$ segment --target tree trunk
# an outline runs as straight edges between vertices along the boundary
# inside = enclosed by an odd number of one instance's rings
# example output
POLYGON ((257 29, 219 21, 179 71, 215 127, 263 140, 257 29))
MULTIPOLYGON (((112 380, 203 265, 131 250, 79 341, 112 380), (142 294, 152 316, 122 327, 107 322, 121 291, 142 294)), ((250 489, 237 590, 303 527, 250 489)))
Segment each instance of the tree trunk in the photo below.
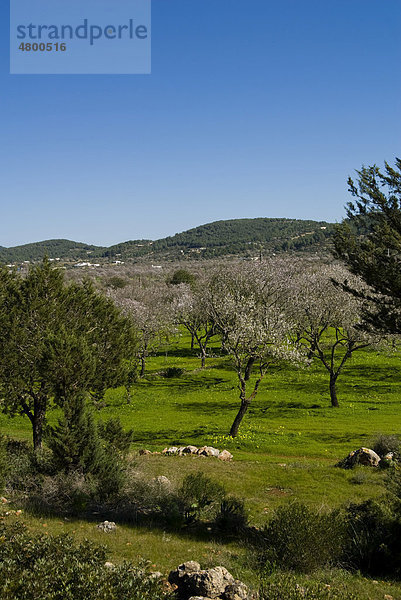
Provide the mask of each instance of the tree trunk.
POLYGON ((247 363, 245 370, 244 379, 245 381, 249 381, 254 363, 255 363, 256 359, 255 357, 250 357, 247 363))
POLYGON ((191 350, 195 349, 194 348, 194 345, 195 337, 193 333, 191 335, 191 350))
POLYGON ((34 401, 34 411, 32 423, 33 431, 33 444, 35 453, 42 448, 43 428, 45 420, 46 406, 46 400, 42 401, 39 399, 34 401))
POLYGON ((336 383, 337 377, 332 375, 330 377, 330 393, 331 403, 332 407, 339 407, 336 390, 336 383))
POLYGON ((238 433, 240 425, 249 407, 250 403, 248 400, 243 400, 242 399, 240 408, 235 418, 231 428, 230 433, 229 435, 232 437, 236 437, 238 433))
POLYGON ((201 348, 201 367, 202 369, 205 368, 206 362, 206 350, 203 348, 201 348))
POLYGON ((145 373, 146 363, 146 357, 142 357, 141 360, 141 364, 140 377, 143 377, 145 373))

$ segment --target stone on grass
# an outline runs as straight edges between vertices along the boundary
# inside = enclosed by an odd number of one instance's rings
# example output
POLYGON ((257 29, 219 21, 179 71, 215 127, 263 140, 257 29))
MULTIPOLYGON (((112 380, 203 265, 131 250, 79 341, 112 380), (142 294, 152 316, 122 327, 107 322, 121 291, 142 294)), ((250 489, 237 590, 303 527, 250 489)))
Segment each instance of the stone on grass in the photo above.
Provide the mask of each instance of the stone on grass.
POLYGON ((213 456, 218 457, 220 453, 218 449, 212 447, 206 446, 204 446, 200 448, 199 449, 197 453, 200 455, 207 456, 213 456))
POLYGON ((188 561, 178 566, 178 568, 170 572, 168 579, 169 583, 178 585, 186 578, 191 574, 197 572, 201 570, 200 564, 195 561, 188 561))
POLYGON ((225 591, 222 597, 225 600, 247 600, 249 596, 249 591, 247 586, 242 582, 237 580, 232 584, 226 585, 225 591))
POLYGON ((189 445, 183 448, 183 453, 186 454, 195 454, 198 452, 198 448, 192 445, 189 445))
POLYGON ((234 579, 230 573, 224 567, 218 566, 213 568, 199 571, 196 573, 189 575, 185 583, 185 587, 189 593, 214 599, 219 597, 225 590, 228 585, 234 583, 234 579))
POLYGON ((223 451, 219 453, 218 458, 223 461, 230 461, 233 459, 233 455, 227 450, 223 450, 223 451))
POLYGON ((378 467, 381 459, 379 455, 375 452, 368 448, 362 447, 358 449, 351 452, 344 460, 338 464, 344 468, 352 468, 359 464, 365 466, 378 467))
POLYGON ((105 521, 97 525, 97 528, 106 533, 109 533, 116 530, 117 528, 116 523, 114 522, 105 521))
POLYGON ((171 447, 169 448, 165 448, 162 453, 163 454, 170 455, 174 455, 178 453, 178 448, 176 447, 171 447))

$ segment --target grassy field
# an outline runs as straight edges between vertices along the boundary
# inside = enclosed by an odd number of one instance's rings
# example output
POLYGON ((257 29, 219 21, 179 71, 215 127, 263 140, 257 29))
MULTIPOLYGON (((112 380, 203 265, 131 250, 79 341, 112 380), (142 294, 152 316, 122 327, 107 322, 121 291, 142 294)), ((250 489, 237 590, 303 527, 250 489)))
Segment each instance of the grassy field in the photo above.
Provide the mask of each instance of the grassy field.
MULTIPOLYGON (((236 377, 228 358, 219 356, 217 347, 212 350, 205 369, 201 370, 197 351, 189 351, 189 339, 183 334, 149 360, 146 376, 133 387, 130 404, 124 389, 110 390, 98 415, 102 420, 118 415, 125 427, 134 429, 133 465, 146 478, 164 474, 174 483, 179 484, 187 473, 201 470, 224 484, 228 491, 244 499, 253 524, 262 525, 279 503, 297 499, 316 507, 331 507, 382 495, 384 473, 361 467, 351 472, 336 468, 335 464, 352 450, 369 443, 377 433, 399 433, 401 358, 399 352, 379 353, 374 350, 360 351, 348 364, 338 382, 339 409, 330 408, 327 374, 319 363, 304 369, 284 367, 268 373, 236 439, 232 441, 227 435, 239 404, 236 377), (141 448, 159 451, 168 445, 190 444, 228 448, 235 455, 232 463, 224 463, 212 458, 194 457, 138 456, 141 448), (167 367, 179 367, 185 370, 181 377, 166 378, 161 375, 167 367)), ((91 523, 24 515, 31 530, 56 533, 67 532, 107 543, 113 560, 145 558, 164 574, 184 560, 199 559, 205 565, 223 564, 235 574, 250 582, 254 578, 243 548, 236 544, 222 544, 212 540, 192 538, 190 533, 179 533, 121 525, 116 534, 105 536, 91 523)), ((0 415, 0 431, 13 437, 31 438, 29 421, 22 417, 10 418, 0 415)), ((372 585, 370 598, 383 598, 383 593, 401 594, 397 587, 388 592, 389 584, 372 585)), ((58 410, 49 412, 49 421, 56 421, 58 410)))

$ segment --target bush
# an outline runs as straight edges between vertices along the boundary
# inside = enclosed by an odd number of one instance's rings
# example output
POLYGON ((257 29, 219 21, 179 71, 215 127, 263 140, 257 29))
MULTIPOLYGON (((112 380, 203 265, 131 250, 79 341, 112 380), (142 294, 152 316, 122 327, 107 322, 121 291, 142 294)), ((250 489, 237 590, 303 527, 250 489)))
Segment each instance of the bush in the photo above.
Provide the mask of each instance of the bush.
POLYGON ((169 367, 162 373, 163 377, 168 378, 177 378, 181 377, 184 373, 184 369, 177 367, 169 367))
POLYGON ((382 458, 389 453, 394 453, 394 460, 399 460, 401 456, 401 441, 398 435, 386 434, 378 434, 375 438, 371 440, 370 444, 372 449, 382 458))
POLYGON ((170 284, 173 285, 186 284, 191 285, 194 283, 195 279, 194 275, 185 269, 177 269, 173 274, 169 281, 170 284))
POLYGON ((119 418, 113 418, 104 423, 98 423, 98 431, 100 438, 116 451, 126 455, 130 448, 130 446, 133 440, 133 429, 125 432, 123 427, 119 418))
POLYGON ((77 600, 121 600, 161 600, 164 596, 158 581, 148 577, 145 570, 128 563, 113 567, 104 567, 107 559, 105 548, 87 541, 77 544, 71 536, 30 536, 21 524, 13 523, 10 527, 0 523, 0 537, 4 543, 0 544, 0 600, 7 600, 77 600))
POLYGON ((370 575, 393 575, 400 572, 399 558, 401 551, 401 527, 399 519, 393 511, 394 507, 389 504, 381 503, 371 500, 358 504, 353 504, 348 507, 346 515, 347 533, 347 541, 344 552, 344 561, 351 568, 359 570, 370 575))
POLYGON ((220 505, 220 509, 215 518, 214 522, 216 527, 223 533, 236 535, 246 528, 248 524, 248 517, 243 500, 233 497, 224 498, 220 505))
POLYGON ((300 503, 296 502, 279 507, 275 512, 271 520, 263 530, 264 545, 260 559, 263 565, 267 567, 276 565, 285 570, 291 570, 308 573, 331 564, 336 564, 341 554, 344 534, 344 526, 338 512, 321 513, 311 509, 300 503))
POLYGON ((177 495, 181 508, 183 514, 187 522, 190 522, 199 519, 207 513, 211 513, 214 507, 222 501, 226 494, 224 487, 219 483, 214 481, 202 472, 198 472, 187 475, 184 479, 181 488, 178 490, 177 495))

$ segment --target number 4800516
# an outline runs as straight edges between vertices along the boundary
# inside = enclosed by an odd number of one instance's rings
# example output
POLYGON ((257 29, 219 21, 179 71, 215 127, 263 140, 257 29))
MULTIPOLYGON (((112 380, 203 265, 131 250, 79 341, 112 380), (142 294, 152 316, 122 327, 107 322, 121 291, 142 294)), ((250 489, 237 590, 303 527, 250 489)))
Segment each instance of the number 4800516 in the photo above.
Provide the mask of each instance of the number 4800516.
POLYGON ((19 50, 24 51, 28 51, 38 52, 36 51, 44 52, 59 51, 63 52, 66 51, 67 47, 65 43, 28 43, 22 42, 19 47, 19 50))

